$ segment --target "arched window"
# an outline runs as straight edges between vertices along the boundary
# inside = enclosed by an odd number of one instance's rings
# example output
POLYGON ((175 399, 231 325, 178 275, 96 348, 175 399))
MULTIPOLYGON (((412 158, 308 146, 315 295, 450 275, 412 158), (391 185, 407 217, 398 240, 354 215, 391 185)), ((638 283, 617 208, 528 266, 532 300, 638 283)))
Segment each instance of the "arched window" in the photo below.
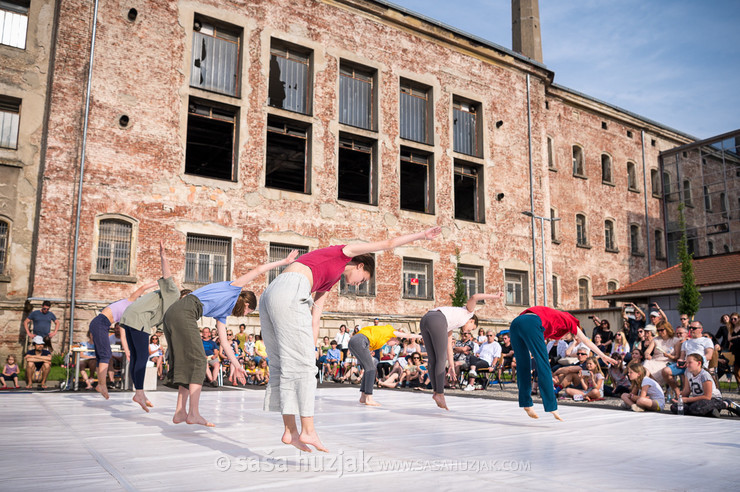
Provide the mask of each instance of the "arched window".
POLYGON ((615 230, 613 221, 608 218, 605 222, 604 230, 605 238, 605 249, 608 251, 616 251, 616 244, 614 234, 614 230, 615 230))
POLYGON ((668 201, 675 201, 677 197, 671 193, 673 193, 671 175, 667 172, 663 172, 663 187, 665 196, 668 201))
POLYGON ((651 175, 651 188, 653 196, 657 197, 661 197, 661 186, 658 169, 651 169, 650 173, 651 175))
POLYGON ((636 165, 632 162, 627 162, 628 184, 628 189, 631 191, 639 192, 637 184, 636 165))
POLYGON ((614 280, 610 280, 607 284, 607 290, 608 292, 612 292, 618 289, 618 282, 614 280))
POLYGON ((707 186, 704 186, 703 189, 704 199, 705 211, 710 212, 712 211, 712 206, 711 197, 709 193, 709 190, 707 186))
POLYGON ((707 242, 708 254, 710 256, 715 254, 714 245, 715 244, 711 241, 709 241, 707 242))
POLYGON ((577 145, 573 145, 572 148, 573 175, 581 177, 585 177, 585 166, 584 153, 582 148, 577 145))
POLYGON ((100 274, 130 276, 131 266, 132 242, 132 234, 133 226, 131 222, 119 219, 101 219, 99 223, 97 252, 96 273, 100 274))
POLYGON ((579 305, 579 309, 589 309, 590 305, 590 289, 589 280, 586 278, 582 278, 578 280, 579 305))
POLYGON ((588 246, 587 231, 587 225, 586 216, 582 214, 576 214, 577 244, 579 246, 588 246))
POLYGON ((612 161, 610 156, 606 154, 602 154, 601 157, 602 179, 602 182, 607 183, 612 183, 612 161))

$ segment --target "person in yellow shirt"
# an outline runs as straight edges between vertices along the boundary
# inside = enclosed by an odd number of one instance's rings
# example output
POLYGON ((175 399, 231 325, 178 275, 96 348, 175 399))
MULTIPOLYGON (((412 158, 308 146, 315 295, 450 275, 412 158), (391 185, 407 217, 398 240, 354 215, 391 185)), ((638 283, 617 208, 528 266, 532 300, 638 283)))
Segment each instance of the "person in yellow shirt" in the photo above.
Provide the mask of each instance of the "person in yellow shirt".
POLYGON ((373 387, 377 370, 372 357, 372 351, 379 349, 386 344, 390 346, 395 345, 399 343, 399 338, 414 339, 422 339, 421 335, 411 334, 401 331, 395 330, 392 325, 373 325, 361 329, 358 333, 351 337, 349 344, 349 350, 357 359, 364 372, 360 386, 361 396, 359 403, 370 406, 381 406, 372 398, 373 387))

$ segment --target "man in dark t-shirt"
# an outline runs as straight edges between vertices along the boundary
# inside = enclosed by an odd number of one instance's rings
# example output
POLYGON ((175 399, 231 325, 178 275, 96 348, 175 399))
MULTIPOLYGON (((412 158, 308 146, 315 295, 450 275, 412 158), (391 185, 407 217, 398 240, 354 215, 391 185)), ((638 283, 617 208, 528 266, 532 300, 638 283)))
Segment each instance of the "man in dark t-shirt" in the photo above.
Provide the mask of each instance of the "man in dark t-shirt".
POLYGON ((214 341, 212 340, 211 331, 207 328, 202 329, 202 340, 204 349, 208 362, 206 370, 206 377, 211 385, 217 386, 217 380, 220 369, 219 345, 214 341))
POLYGON ((40 388, 47 389, 46 380, 50 371, 51 365, 51 352, 45 349, 45 345, 42 337, 37 335, 32 340, 34 348, 28 351, 25 356, 25 364, 27 388, 31 388, 34 379, 40 379, 40 388))
POLYGON ((59 321, 54 314, 50 311, 51 303, 48 301, 44 301, 40 310, 33 311, 24 321, 24 326, 29 340, 35 336, 48 337, 53 337, 57 332, 59 328, 59 321), (29 328, 29 323, 33 321, 33 327, 32 332, 29 328), (54 329, 52 333, 51 326, 54 322, 54 329))

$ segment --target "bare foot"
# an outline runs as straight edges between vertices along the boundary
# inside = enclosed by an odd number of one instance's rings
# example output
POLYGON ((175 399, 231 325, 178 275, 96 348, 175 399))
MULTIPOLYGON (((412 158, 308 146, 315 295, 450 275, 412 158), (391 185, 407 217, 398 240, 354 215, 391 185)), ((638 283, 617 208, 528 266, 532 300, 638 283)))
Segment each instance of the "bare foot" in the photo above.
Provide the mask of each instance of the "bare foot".
POLYGON ((98 392, 107 400, 109 399, 109 395, 106 387, 105 384, 98 384, 94 389, 98 392))
POLYGON ((176 424, 183 423, 181 422, 186 422, 187 418, 187 413, 183 410, 179 411, 176 411, 176 412, 173 417, 172 422, 176 424))
POLYGON ((379 407, 382 405, 371 398, 373 397, 368 397, 364 395, 360 398, 359 402, 362 404, 369 406, 379 407))
POLYGON ((554 411, 550 412, 553 416, 556 419, 560 421, 564 421, 563 420, 557 411, 554 411))
POLYGON ((315 432, 310 434, 302 432, 299 438, 301 443, 315 447, 319 451, 326 452, 330 451, 323 445, 318 436, 315 432))
POLYGON ((524 409, 528 416, 534 419, 538 419, 539 417, 532 407, 524 407, 524 409))
POLYGON ((447 406, 444 394, 440 393, 433 393, 433 399, 439 408, 442 408, 449 411, 449 409, 447 406))
POLYGON ((309 452, 313 451, 305 444, 301 442, 298 433, 292 433, 286 428, 284 434, 281 440, 284 444, 292 445, 298 449, 302 451, 309 452))
POLYGON ((142 396, 137 398, 138 395, 135 395, 132 399, 132 400, 140 405, 144 411, 149 412, 149 408, 148 407, 152 406, 151 402, 149 402, 146 398, 142 396))
POLYGON ((192 418, 189 414, 186 420, 186 423, 192 425, 202 425, 208 427, 215 427, 215 424, 211 423, 201 416, 200 415, 196 416, 192 416, 192 418))

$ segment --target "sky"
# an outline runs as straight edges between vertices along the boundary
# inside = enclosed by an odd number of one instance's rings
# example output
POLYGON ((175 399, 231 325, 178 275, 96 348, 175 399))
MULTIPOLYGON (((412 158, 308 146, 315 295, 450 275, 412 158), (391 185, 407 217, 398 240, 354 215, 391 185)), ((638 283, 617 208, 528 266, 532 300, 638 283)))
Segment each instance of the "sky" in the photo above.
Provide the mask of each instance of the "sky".
MULTIPOLYGON (((740 0, 539 0, 544 65, 555 73, 554 82, 701 139, 740 129, 740 0)), ((507 48, 511 50, 511 0, 391 0, 395 4, 507 48)))

